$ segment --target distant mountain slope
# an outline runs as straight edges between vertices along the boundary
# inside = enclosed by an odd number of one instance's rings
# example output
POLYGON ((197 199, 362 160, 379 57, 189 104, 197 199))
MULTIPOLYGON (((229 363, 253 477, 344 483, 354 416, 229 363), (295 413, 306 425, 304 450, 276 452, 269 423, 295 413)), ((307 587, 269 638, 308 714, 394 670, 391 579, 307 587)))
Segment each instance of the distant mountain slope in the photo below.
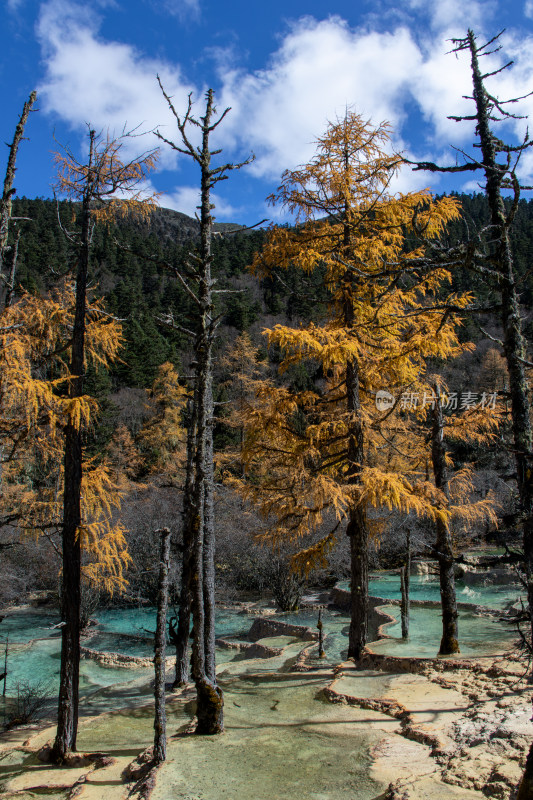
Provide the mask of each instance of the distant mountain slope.
MULTIPOLYGON (((181 364, 188 351, 188 343, 181 334, 166 329, 157 319, 169 311, 177 318, 190 323, 191 306, 189 298, 172 275, 172 266, 183 267, 199 233, 199 221, 171 209, 157 208, 146 221, 124 220, 110 229, 96 229, 92 263, 92 277, 106 298, 110 310, 123 319, 126 342, 123 363, 116 368, 112 376, 114 387, 151 385, 158 365, 168 358, 181 364)), ((270 326, 277 321, 308 321, 320 316, 327 302, 327 293, 323 286, 320 273, 304 276, 298 271, 282 272, 260 282, 246 271, 256 252, 261 249, 265 235, 264 230, 242 231, 238 224, 222 223, 214 225, 218 235, 213 238, 213 271, 220 287, 238 289, 238 293, 219 295, 219 311, 223 316, 223 335, 231 338, 231 331, 270 326)), ((18 278, 23 287, 32 291, 48 289, 72 262, 71 246, 58 225, 58 210, 54 201, 22 198, 14 201, 14 215, 32 219, 19 223, 23 234, 20 245, 18 278)), ((512 239, 523 302, 527 310, 533 306, 533 202, 524 200, 519 203, 512 239)), ((457 195, 463 207, 463 220, 450 226, 447 239, 450 243, 464 239, 488 223, 488 212, 484 195, 457 195)), ((455 289, 472 289, 481 300, 489 294, 486 280, 460 270, 456 274, 455 289)), ((59 204, 59 216, 66 230, 73 225, 75 206, 67 201, 59 204)), ((475 325, 467 322, 464 336, 476 339, 481 335, 475 325)), ((526 320, 526 333, 533 339, 533 324, 526 320)))

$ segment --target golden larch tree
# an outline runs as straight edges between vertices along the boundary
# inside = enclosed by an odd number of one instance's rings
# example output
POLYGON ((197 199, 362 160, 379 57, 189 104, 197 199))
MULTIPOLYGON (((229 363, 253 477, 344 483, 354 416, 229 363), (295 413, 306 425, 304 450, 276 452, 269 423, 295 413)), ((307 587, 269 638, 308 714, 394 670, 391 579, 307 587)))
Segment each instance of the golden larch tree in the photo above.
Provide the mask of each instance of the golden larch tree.
POLYGON ((388 189, 402 159, 386 152, 391 137, 388 125, 373 126, 351 111, 318 138, 316 155, 307 165, 284 173, 280 187, 270 200, 297 215, 295 228, 272 228, 264 249, 254 260, 253 271, 264 276, 274 269, 293 266, 308 273, 320 266, 331 297, 328 319, 296 328, 279 325, 266 332, 269 344, 277 346, 283 354, 280 371, 308 359, 320 365, 323 383, 318 390, 298 393, 265 381, 244 418, 247 433, 243 457, 254 480, 242 486, 244 493, 258 503, 264 515, 278 519, 270 534, 272 541, 300 536, 316 528, 328 514, 335 516, 334 530, 295 559, 295 565, 305 570, 322 561, 334 543, 340 523, 345 521, 351 555, 351 619, 348 656, 359 659, 367 637, 369 507, 389 507, 445 520, 448 513, 435 486, 413 467, 426 445, 409 431, 409 420, 400 413, 400 392, 429 390, 425 377, 426 359, 456 356, 462 351, 452 310, 459 311, 470 304, 470 295, 441 297, 452 275, 437 243, 448 222, 459 217, 458 203, 452 198, 434 199, 428 191, 395 195, 388 189), (380 390, 392 398, 390 408, 375 407, 380 390))
POLYGON ((139 444, 145 452, 152 471, 164 473, 166 483, 174 483, 179 486, 183 485, 186 454, 186 433, 184 417, 188 394, 187 389, 180 384, 178 372, 172 363, 166 361, 159 368, 150 393, 150 404, 146 407, 154 412, 141 429, 138 438, 139 444))
MULTIPOLYGON (((67 394, 72 403, 76 404, 83 395, 83 380, 86 358, 86 346, 89 330, 87 291, 92 235, 95 224, 104 224, 123 214, 147 214, 153 205, 156 198, 144 196, 144 182, 147 174, 155 166, 157 152, 151 151, 131 160, 124 156, 127 145, 132 143, 127 134, 115 139, 109 136, 99 136, 93 129, 88 130, 88 158, 80 162, 68 148, 56 154, 58 180, 57 193, 76 202, 77 231, 69 236, 77 252, 74 319, 69 351, 70 356, 67 394)), ((54 758, 61 763, 70 750, 75 750, 78 718, 78 695, 80 648, 79 640, 82 527, 81 505, 83 478, 87 464, 83 451, 83 430, 77 420, 70 418, 65 426, 62 543, 62 631, 61 670, 57 732, 53 752, 54 758)))

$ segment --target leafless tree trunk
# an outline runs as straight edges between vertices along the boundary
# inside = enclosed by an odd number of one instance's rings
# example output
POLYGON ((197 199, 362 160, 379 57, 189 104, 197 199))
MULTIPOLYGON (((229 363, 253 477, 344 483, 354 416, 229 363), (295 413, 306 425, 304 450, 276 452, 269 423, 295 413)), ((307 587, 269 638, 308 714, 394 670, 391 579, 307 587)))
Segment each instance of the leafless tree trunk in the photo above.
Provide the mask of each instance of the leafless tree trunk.
POLYGON ((30 94, 29 99, 25 102, 21 116, 15 130, 13 140, 9 147, 9 153, 0 207, 0 287, 5 293, 4 304, 7 308, 11 303, 14 290, 18 247, 18 236, 12 253, 9 274, 5 273, 6 254, 8 247, 8 240, 10 225, 12 218, 12 199, 16 190, 13 185, 16 171, 16 160, 20 143, 24 137, 24 131, 29 115, 36 100, 36 91, 30 94))
MULTIPOLYGON (((501 318, 504 334, 504 351, 509 374, 509 387, 511 399, 511 410, 518 489, 523 520, 523 544, 530 616, 530 632, 533 640, 533 442, 531 423, 531 410, 528 381, 525 372, 525 349, 520 311, 520 301, 516 285, 509 233, 512 216, 506 214, 501 189, 505 174, 504 169, 497 162, 497 154, 506 151, 491 131, 489 123, 491 99, 485 89, 478 61, 478 52, 473 32, 469 31, 468 35, 477 117, 477 127, 486 178, 486 191, 496 243, 496 263, 500 274, 501 304, 501 318)), ((519 203, 519 190, 518 183, 513 173, 512 177, 515 190, 515 204, 519 203)))
POLYGON ((503 348, 508 368, 514 452, 523 528, 524 567, 527 579, 531 642, 533 637, 533 440, 528 380, 525 373, 526 359, 520 312, 520 299, 516 284, 509 234, 519 202, 521 189, 516 173, 517 164, 525 150, 533 145, 527 136, 522 144, 516 146, 506 145, 492 132, 491 123, 517 117, 505 108, 507 104, 516 102, 523 98, 513 98, 502 101, 490 94, 485 85, 485 80, 495 73, 482 73, 479 62, 480 57, 491 53, 500 34, 479 47, 473 31, 469 30, 466 37, 454 40, 455 52, 468 51, 470 55, 475 115, 450 118, 457 121, 475 120, 481 159, 467 156, 466 163, 449 167, 442 167, 430 162, 419 162, 415 168, 441 172, 483 171, 486 179, 486 193, 492 222, 487 232, 489 240, 487 256, 477 253, 468 259, 471 268, 481 270, 486 278, 491 278, 501 295, 500 311, 503 330, 503 348), (514 197, 510 208, 507 212, 501 193, 502 188, 513 189, 514 197))
POLYGON ((215 483, 214 479, 213 442, 213 405, 212 386, 210 386, 208 400, 208 414, 210 430, 207 437, 206 446, 206 483, 204 501, 204 573, 203 577, 204 605, 205 617, 204 621, 205 637, 204 641, 206 665, 206 674, 211 681, 216 682, 215 645, 215 532, 214 499, 215 483))
POLYGON ((411 539, 410 530, 407 530, 406 539, 406 553, 405 564, 401 569, 401 616, 402 638, 407 639, 409 635, 410 598, 410 581, 411 559, 411 539))
POLYGON ((165 686, 166 664, 166 624, 168 604, 168 584, 170 553, 170 531, 167 527, 158 531, 160 538, 160 552, 157 609, 157 620, 154 647, 154 662, 155 676, 154 691, 155 703, 154 726, 154 743, 153 760, 156 765, 166 760, 166 702, 165 686))
MULTIPOLYGON (((458 617, 455 585, 453 547, 450 529, 446 521, 437 517, 436 526, 436 549, 439 571, 443 632, 439 651, 439 655, 448 655, 459 652, 458 635, 458 617)), ((435 483, 436 487, 448 498, 448 481, 444 440, 444 421, 439 383, 435 383, 433 388, 435 395, 434 407, 432 411, 432 461, 435 483)))
POLYGON ((12 304, 15 292, 15 281, 18 257, 18 252, 21 233, 17 228, 14 242, 12 246, 10 271, 6 283, 5 308, 9 308, 12 304))
POLYGON ((174 687, 185 686, 189 681, 189 645, 191 610, 192 599, 191 591, 193 567, 192 554, 192 497, 194 486, 194 460, 196 437, 196 425, 194 411, 195 403, 188 402, 188 423, 186 469, 186 476, 184 490, 183 513, 182 562, 182 568, 180 598, 175 644, 176 650, 176 665, 174 687))
POLYGON ((200 199, 200 239, 198 253, 191 253, 184 275, 177 268, 173 272, 196 306, 195 330, 184 329, 193 338, 195 359, 194 370, 194 474, 190 510, 190 525, 192 576, 191 586, 193 619, 193 673, 197 694, 197 734, 215 734, 223 730, 223 694, 216 681, 215 658, 214 605, 215 601, 214 564, 215 540, 214 513, 212 360, 213 346, 218 325, 214 312, 215 283, 211 273, 211 244, 213 220, 210 192, 216 183, 227 178, 227 172, 246 164, 227 164, 214 168, 210 160, 221 151, 210 149, 210 136, 228 113, 228 108, 216 120, 212 89, 207 90, 204 116, 198 119, 193 116, 191 96, 185 116, 180 117, 159 80, 162 92, 176 120, 181 139, 179 146, 157 131, 158 137, 176 151, 189 156, 199 165, 201 178, 200 199), (190 140, 190 128, 199 130, 202 144, 197 147, 190 140))

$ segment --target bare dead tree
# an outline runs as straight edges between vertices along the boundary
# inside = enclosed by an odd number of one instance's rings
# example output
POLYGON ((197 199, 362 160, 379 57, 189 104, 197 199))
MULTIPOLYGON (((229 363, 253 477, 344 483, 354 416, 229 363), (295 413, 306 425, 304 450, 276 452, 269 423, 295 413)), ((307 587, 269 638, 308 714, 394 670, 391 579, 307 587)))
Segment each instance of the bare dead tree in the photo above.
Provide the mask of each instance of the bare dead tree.
POLYGON ((174 150, 193 159, 200 169, 200 239, 197 251, 191 252, 182 269, 174 268, 174 275, 193 302, 196 309, 193 331, 174 322, 174 326, 192 338, 195 358, 194 377, 193 414, 195 430, 191 456, 192 488, 187 504, 184 526, 191 543, 191 593, 193 617, 193 673, 197 694, 197 734, 214 734, 223 731, 223 694, 216 680, 214 614, 215 571, 214 566, 215 536, 214 508, 212 354, 219 320, 214 311, 215 282, 211 273, 211 244, 213 224, 211 191, 215 185, 229 177, 228 172, 250 163, 251 158, 237 164, 227 163, 214 167, 211 159, 222 151, 210 148, 210 137, 229 112, 229 107, 218 116, 214 104, 214 93, 211 88, 206 92, 204 116, 194 117, 192 98, 189 94, 187 110, 183 116, 179 114, 158 77, 160 88, 177 125, 180 137, 179 145, 156 130, 157 137, 174 150), (195 132, 200 134, 201 144, 197 146, 193 143, 195 132))
POLYGON ((495 71, 483 73, 479 59, 501 49, 498 41, 501 33, 479 46, 473 31, 469 29, 466 37, 452 40, 454 54, 466 50, 470 55, 473 90, 472 96, 467 98, 475 102, 474 114, 449 117, 456 121, 475 121, 477 142, 473 145, 481 150, 481 160, 461 151, 464 161, 453 166, 443 167, 431 162, 417 162, 414 168, 445 173, 482 172, 486 179, 485 189, 491 217, 490 225, 478 237, 476 246, 466 247, 465 258, 468 266, 492 281, 501 298, 499 305, 503 334, 502 345, 508 368, 514 454, 523 533, 523 555, 528 594, 530 635, 533 635, 533 435, 531 426, 529 388, 525 367, 531 366, 527 360, 520 311, 520 296, 518 291, 510 241, 510 231, 518 206, 521 190, 533 187, 520 185, 517 172, 521 157, 533 144, 527 136, 516 146, 506 144, 493 132, 493 125, 519 116, 510 112, 507 107, 516 103, 529 95, 501 100, 489 92, 485 85, 486 79, 508 68, 512 61, 495 71), (501 192, 507 189, 513 193, 510 205, 507 209, 501 192))
POLYGON ((25 103, 11 143, 9 147, 9 153, 3 187, 2 196, 0 200, 0 283, 5 292, 4 305, 10 306, 15 284, 15 278, 18 249, 18 236, 12 250, 11 261, 8 274, 5 274, 5 265, 10 225, 12 221, 12 201, 15 190, 13 185, 16 171, 16 162, 19 146, 24 137, 24 132, 27 121, 37 96, 34 90, 25 103))
MULTIPOLYGON (((509 67, 512 61, 495 71, 483 73, 480 67, 480 58, 499 50, 498 40, 501 33, 479 46, 473 31, 469 29, 465 38, 453 40, 454 52, 468 51, 470 55, 473 89, 474 115, 451 117, 457 122, 468 120, 476 122, 477 147, 481 150, 481 160, 463 153, 464 163, 449 167, 442 167, 430 162, 419 162, 415 168, 441 172, 482 172, 486 180, 485 190, 490 211, 491 223, 487 230, 488 240, 487 253, 470 254, 470 265, 492 279, 501 297, 500 313, 503 330, 503 349, 508 368, 514 453, 523 536, 523 559, 528 598, 528 618, 529 638, 533 643, 533 434, 531 424, 531 404, 525 367, 532 365, 527 361, 520 311, 520 297, 517 287, 509 234, 518 206, 521 190, 533 187, 521 186, 516 172, 523 152, 533 145, 527 134, 522 142, 515 146, 506 144, 493 133, 492 124, 520 117, 510 112, 506 106, 513 105, 528 95, 501 100, 489 92, 485 85, 485 80, 509 67), (512 190, 512 202, 507 210, 502 195, 504 189, 512 190)), ((525 770, 517 795, 518 800, 533 800, 533 745, 527 757, 525 770)))
POLYGON ((407 639, 409 635, 410 609, 410 580, 411 558, 411 532, 407 528, 406 539, 405 565, 401 567, 401 571, 400 575, 401 579, 401 618, 402 638, 407 639))
POLYGON ((194 404, 189 401, 188 408, 186 471, 183 506, 182 568, 179 611, 173 639, 176 650, 176 662, 174 688, 186 685, 189 680, 189 649, 190 623, 192 603, 193 548, 191 520, 192 516, 191 500, 193 495, 194 481, 194 456, 196 437, 196 426, 194 410, 194 404))
POLYGON ((154 665, 155 673, 154 694, 155 702, 154 725, 154 742, 153 761, 156 766, 166 760, 166 701, 165 684, 166 662, 166 623, 168 604, 169 569, 170 555, 170 531, 167 527, 156 532, 160 534, 160 550, 156 630, 154 644, 154 665))

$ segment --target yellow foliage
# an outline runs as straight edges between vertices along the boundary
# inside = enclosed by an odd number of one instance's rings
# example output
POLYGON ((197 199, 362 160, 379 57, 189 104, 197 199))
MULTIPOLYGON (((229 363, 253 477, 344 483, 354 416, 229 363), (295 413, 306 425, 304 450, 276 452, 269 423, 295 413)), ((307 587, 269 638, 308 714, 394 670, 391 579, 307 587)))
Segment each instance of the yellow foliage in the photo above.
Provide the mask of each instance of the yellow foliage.
MULTIPOLYGON (((0 317, 0 489, 2 504, 0 519, 14 517, 21 529, 34 534, 45 533, 50 536, 61 529, 63 498, 63 436, 65 424, 70 421, 77 428, 89 428, 98 412, 98 402, 88 395, 70 398, 66 389, 71 378, 67 366, 70 360, 69 345, 74 316, 74 294, 70 285, 66 284, 43 298, 24 293, 19 301, 3 311, 0 317)), ((123 583, 122 570, 128 561, 123 529, 111 522, 113 509, 119 507, 121 496, 106 464, 86 461, 84 467, 82 505, 83 524, 81 531, 89 575, 96 579, 107 589, 120 588, 123 583)), ((89 301, 88 308, 86 363, 106 366, 116 359, 122 341, 120 324, 105 314, 100 301, 89 301)))
POLYGON ((155 413, 143 427, 139 435, 138 440, 142 448, 151 452, 152 458, 152 470, 159 472, 164 471, 167 478, 171 480, 175 479, 184 466, 186 435, 183 417, 188 395, 186 388, 180 385, 178 373, 173 365, 168 361, 160 366, 151 391, 152 404, 155 408, 155 413))
MULTIPOLYGON (((67 284, 43 299, 26 295, 0 315, 0 489, 2 493, 4 519, 16 518, 21 528, 51 536, 63 526, 63 483, 64 429, 81 431, 91 425, 98 411, 98 403, 92 398, 80 394, 81 375, 71 373, 73 362, 80 373, 89 363, 104 368, 117 359, 122 342, 120 325, 86 291, 86 269, 89 259, 92 228, 95 223, 106 223, 118 216, 127 214, 146 215, 155 203, 155 195, 146 197, 145 178, 155 164, 158 152, 148 152, 131 161, 124 158, 122 150, 127 134, 116 139, 96 135, 92 129, 89 133, 89 158, 84 165, 66 148, 55 156, 58 179, 57 192, 81 204, 77 289, 67 284), (40 480, 33 480, 41 469, 40 480)), ((124 529, 113 521, 113 512, 120 504, 121 492, 106 462, 95 463, 81 455, 81 524, 78 531, 89 577, 110 590, 124 587, 123 570, 128 561, 124 529)))
POLYGON ((125 160, 121 152, 128 134, 117 138, 111 138, 109 133, 105 136, 93 136, 88 163, 80 163, 68 149, 55 153, 54 157, 58 179, 56 188, 59 194, 63 194, 76 201, 82 201, 88 197, 93 205, 91 213, 95 222, 107 224, 121 217, 132 215, 145 218, 155 206, 158 197, 157 193, 147 194, 145 188, 147 176, 155 168, 158 157, 158 151, 149 151, 132 160, 125 160))
MULTIPOLYGON (((452 278, 451 266, 432 252, 431 245, 461 213, 455 198, 434 199, 428 190, 394 196, 388 188, 402 160, 385 152, 391 133, 387 124, 375 127, 350 111, 317 141, 317 155, 305 166, 285 172, 277 192, 268 199, 295 213, 299 224, 292 228, 272 227, 262 252, 256 256, 251 269, 261 276, 292 265, 306 272, 322 267, 331 301, 328 319, 296 328, 280 325, 265 331, 269 343, 283 352, 280 372, 306 360, 320 363, 324 378, 316 392, 298 393, 264 380, 255 382, 254 394, 238 416, 245 430, 243 456, 249 480, 232 480, 245 497, 257 503, 264 518, 274 521, 267 536, 273 542, 300 537, 317 528, 328 515, 342 521, 358 506, 399 510, 447 522, 461 511, 426 479, 427 431, 423 430, 421 409, 413 414, 403 410, 399 401, 403 391, 432 393, 425 365, 429 358, 453 358, 473 346, 460 343, 457 334, 459 319, 446 308, 466 309, 473 299, 469 293, 443 295, 452 278), (378 390, 388 390, 395 400, 386 411, 376 409, 375 400, 378 390), (357 375, 355 401, 347 399, 347 371, 357 375), (351 457, 354 441, 364 455, 360 464, 351 457)), ((293 564, 304 571, 322 563, 335 538, 329 535, 294 557, 293 564)), ((467 414, 459 417, 453 434, 484 439, 494 425, 488 418, 467 414)))
POLYGON ((117 428, 107 448, 108 457, 119 482, 137 477, 142 465, 142 459, 131 434, 125 425, 121 424, 117 428))
POLYGON ((88 579, 112 594, 115 589, 122 590, 125 585, 123 570, 131 561, 127 548, 124 528, 121 523, 113 521, 113 511, 120 508, 124 491, 112 477, 110 467, 107 463, 89 460, 84 463, 84 472, 82 482, 82 524, 78 530, 83 549, 89 559, 84 568, 88 579))

